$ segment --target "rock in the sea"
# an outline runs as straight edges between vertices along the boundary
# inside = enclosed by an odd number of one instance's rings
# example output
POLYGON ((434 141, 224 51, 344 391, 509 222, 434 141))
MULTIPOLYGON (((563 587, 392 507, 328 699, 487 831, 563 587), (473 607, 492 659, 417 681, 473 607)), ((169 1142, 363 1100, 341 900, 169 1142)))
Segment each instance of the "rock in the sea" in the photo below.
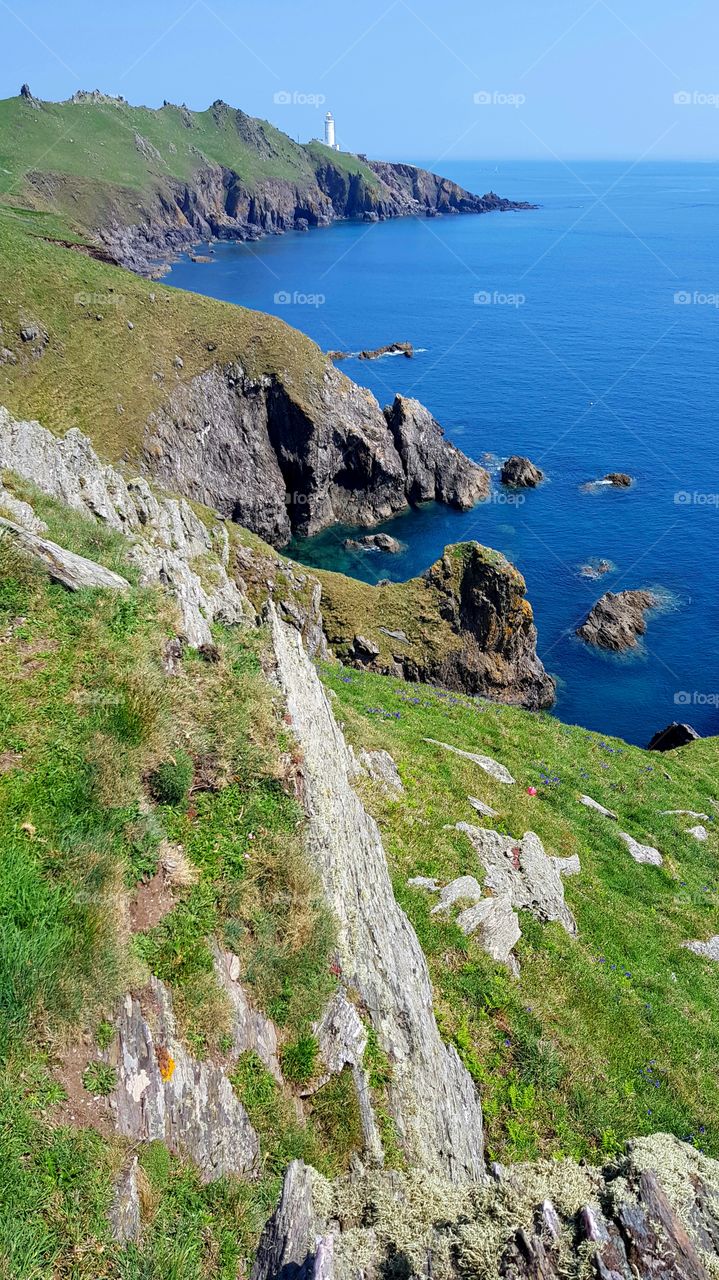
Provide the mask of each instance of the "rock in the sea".
POLYGON ((637 647, 638 639, 646 633, 647 625, 644 613, 658 606, 657 597, 649 590, 628 590, 618 593, 606 592, 594 606, 581 626, 575 632, 587 644, 617 652, 625 651, 637 647))
POLYGON ((629 488, 633 483, 632 477, 626 473, 616 472, 606 473, 603 479, 614 487, 619 488, 629 488))
POLYGON ((412 344, 408 342, 394 342, 375 349, 362 350, 359 354, 359 359, 368 360, 372 360, 380 358, 387 355, 402 355, 408 358, 412 358, 414 351, 412 344))
POLYGON ((594 580, 604 576, 608 573, 612 572, 615 568, 614 564, 607 559, 591 560, 579 567, 579 572, 580 576, 594 580))
POLYGON ((355 550, 377 550, 385 553, 396 554, 403 550, 403 545, 396 538, 384 533, 377 533, 364 536, 358 539, 346 539, 343 545, 346 549, 355 550))
POLYGON ((501 480, 503 484, 513 488, 535 487, 541 483, 544 478, 544 472, 529 459, 519 455, 512 455, 504 463, 501 470, 501 480))
POLYGON ((674 750, 700 739, 700 736, 694 728, 686 723, 673 722, 665 728, 654 735, 647 746, 647 750, 664 752, 674 750))
POLYGON ((631 857, 638 863, 660 866, 663 864, 663 858, 661 852, 652 846, 645 845, 640 843, 627 833, 619 832, 620 837, 624 842, 629 850, 631 857))
POLYGON ((561 859, 548 855, 538 837, 532 832, 528 832, 518 841, 494 831, 479 828, 460 822, 456 829, 467 835, 485 869, 485 885, 498 897, 508 895, 514 910, 528 910, 539 920, 545 922, 557 921, 569 934, 576 934, 577 926, 573 915, 565 903, 562 876, 566 874, 577 874, 579 869, 575 858, 561 859))

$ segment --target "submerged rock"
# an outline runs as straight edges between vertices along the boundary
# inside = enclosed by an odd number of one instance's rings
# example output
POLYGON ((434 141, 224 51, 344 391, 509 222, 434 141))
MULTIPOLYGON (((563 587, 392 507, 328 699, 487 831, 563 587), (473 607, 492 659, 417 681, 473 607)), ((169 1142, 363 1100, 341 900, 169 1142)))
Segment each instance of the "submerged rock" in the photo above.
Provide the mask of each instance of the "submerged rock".
POLYGON ((377 550, 385 553, 396 554, 403 550, 403 544, 393 537, 385 533, 369 534, 359 539, 346 539, 343 545, 346 549, 357 550, 377 550))
POLYGON ((701 735, 691 726, 685 723, 673 722, 664 729, 654 735, 647 746, 647 750, 654 751, 671 751, 699 740, 701 735))
POLYGON ((544 472, 526 457, 513 455, 504 462, 501 471, 501 482, 508 486, 517 488, 522 487, 535 487, 541 483, 544 478, 544 472))
POLYGON ((644 614, 649 610, 658 607, 659 600, 650 590, 628 590, 616 594, 608 592, 596 603, 581 626, 577 628, 576 634, 588 644, 617 652, 625 651, 637 647, 638 638, 646 633, 647 626, 644 614))

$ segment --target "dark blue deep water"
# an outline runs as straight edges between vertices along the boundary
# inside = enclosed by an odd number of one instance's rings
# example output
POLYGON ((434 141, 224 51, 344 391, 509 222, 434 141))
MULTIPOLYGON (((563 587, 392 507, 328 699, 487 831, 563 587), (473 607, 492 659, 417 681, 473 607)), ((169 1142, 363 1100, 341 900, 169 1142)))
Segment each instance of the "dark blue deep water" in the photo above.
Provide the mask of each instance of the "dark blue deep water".
POLYGON ((559 679, 558 716, 641 744, 672 718, 689 720, 702 734, 719 733, 719 591, 717 586, 719 513, 719 165, 613 165, 443 165, 452 177, 477 192, 488 190, 542 204, 539 211, 364 225, 351 222, 247 245, 217 245, 213 265, 179 262, 166 282, 279 315, 327 348, 354 350, 406 339, 419 349, 414 359, 348 360, 341 367, 387 403, 397 390, 424 400, 458 446, 479 461, 525 452, 547 471, 548 483, 514 503, 498 488, 495 499, 464 515, 434 505, 400 516, 384 527, 408 544, 402 556, 350 555, 341 547, 348 530, 334 529, 291 549, 308 564, 336 568, 370 580, 409 577, 426 568, 449 542, 473 538, 501 550, 523 571, 535 613, 543 662, 559 679), (604 589, 660 587, 666 605, 653 615, 639 655, 614 659, 585 648, 572 632, 604 589), (629 492, 581 487, 610 470, 628 471, 637 481, 629 492), (608 558, 617 568, 599 582, 583 580, 577 567, 593 558, 608 558))

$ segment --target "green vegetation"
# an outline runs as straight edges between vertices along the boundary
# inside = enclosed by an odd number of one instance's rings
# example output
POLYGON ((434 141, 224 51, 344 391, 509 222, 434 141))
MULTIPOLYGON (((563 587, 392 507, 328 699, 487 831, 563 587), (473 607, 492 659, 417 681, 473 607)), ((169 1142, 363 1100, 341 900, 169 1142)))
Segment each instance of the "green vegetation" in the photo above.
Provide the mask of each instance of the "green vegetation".
POLYGON ((707 739, 668 756, 655 755, 540 715, 341 667, 323 666, 322 677, 337 696, 336 711, 356 745, 389 750, 399 766, 407 794, 393 802, 366 784, 366 800, 382 825, 397 897, 412 920, 430 964, 440 1029, 453 1041, 481 1091, 490 1155, 505 1160, 564 1154, 600 1160, 635 1135, 667 1130, 719 1156, 719 1127, 714 1100, 719 1060, 719 991, 714 967, 682 948, 683 941, 719 933, 719 837, 711 820, 709 842, 703 846, 685 833, 692 820, 661 813, 672 808, 714 814, 719 743, 707 739), (518 836, 531 828, 551 855, 580 857, 583 872, 565 882, 566 898, 577 919, 580 934, 573 940, 557 925, 542 925, 522 912, 519 982, 489 958, 449 920, 431 915, 432 895, 407 886, 407 878, 424 874, 446 882, 459 874, 483 875, 467 837, 452 828, 460 820, 518 836), (495 757, 510 769, 519 785, 503 786, 471 763, 424 742, 425 736, 495 757), (663 850, 663 868, 634 864, 617 833, 620 829, 663 850), (620 814, 617 825, 577 803, 585 793, 620 814), (481 819, 467 802, 471 794, 500 811, 497 819, 481 819))
POLYGON ((281 1064, 285 1079, 294 1084, 301 1085, 306 1084, 313 1079, 318 1057, 319 1047, 316 1039, 312 1036, 306 1034, 284 1046, 281 1053, 281 1064))
MULTIPOLYGON (((207 1188, 183 1161, 167 1157, 167 1177, 160 1178, 161 1156, 147 1157, 143 1242, 123 1252, 111 1242, 108 1215, 114 1178, 126 1157, 121 1140, 69 1126, 65 1107, 67 1046, 88 1046, 80 1071, 85 1092, 97 1102, 115 1087, 114 1069, 94 1056, 112 1046, 115 1001, 154 972, 170 984, 180 1032, 195 1054, 230 1052, 229 1011, 213 973, 209 936, 235 949, 258 1004, 273 1013, 291 1045, 304 1045, 310 1026, 334 986, 329 959, 334 933, 301 850, 301 813, 284 780, 286 735, 262 670, 263 632, 216 628, 216 662, 188 651, 180 678, 165 676, 161 655, 175 624, 173 605, 161 592, 133 586, 129 593, 69 592, 49 581, 5 536, 0 539, 0 679, 7 692, 0 714, 0 901, 3 917, 0 950, 0 1271, 25 1280, 64 1273, 82 1280, 172 1275, 193 1280, 233 1276, 248 1259, 277 1192, 283 1157, 255 1184, 226 1179, 207 1188), (151 879, 167 841, 182 844, 185 871, 173 883, 164 919, 128 940, 121 901, 151 879), (148 783, 170 759, 181 766, 182 784, 158 806, 148 783), (207 789, 187 797, 188 763, 207 789)), ((4 477, 34 502, 62 544, 118 569, 135 582, 122 539, 4 477)), ((312 1133, 312 1154, 329 1169, 341 1167, 351 1136, 336 1138, 332 1116, 337 1111, 337 1132, 347 1135, 349 1098, 328 1091, 312 1133)), ((304 1130, 297 1139, 298 1150, 310 1150, 304 1130)))
POLYGON ((186 752, 179 750, 168 760, 161 762, 148 778, 148 784, 152 795, 158 804, 179 805, 185 801, 194 776, 194 764, 186 752))

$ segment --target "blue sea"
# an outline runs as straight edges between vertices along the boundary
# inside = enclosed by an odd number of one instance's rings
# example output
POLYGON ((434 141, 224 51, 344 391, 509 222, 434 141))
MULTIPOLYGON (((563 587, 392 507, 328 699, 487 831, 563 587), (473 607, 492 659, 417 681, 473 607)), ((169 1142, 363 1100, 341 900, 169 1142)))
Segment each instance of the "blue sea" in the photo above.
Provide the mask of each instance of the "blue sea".
POLYGON ((400 340, 414 344, 415 357, 343 362, 342 369, 387 404, 397 391, 423 400, 459 447, 494 471, 509 453, 527 454, 546 471, 547 483, 514 499, 497 485, 494 499, 463 515, 434 504, 401 515, 382 527, 407 544, 402 555, 350 554, 341 544, 351 530, 334 528, 290 548, 298 559, 367 579, 411 577, 425 569, 449 543, 472 538, 502 551, 524 573, 537 624, 540 656, 558 680, 557 716, 641 744, 672 719, 689 720, 702 735, 719 734, 719 592, 717 583, 719 516, 719 164, 443 164, 442 171, 472 190, 536 202, 537 211, 367 224, 349 222, 245 245, 215 245, 213 264, 176 263, 166 283, 279 315, 327 348, 354 351, 400 340), (586 647, 573 632, 605 589, 657 588, 662 601, 638 653, 614 658, 586 647), (614 470, 629 472, 636 480, 630 491, 584 485, 614 470), (580 576, 580 565, 606 559, 615 567, 597 582, 580 576))

